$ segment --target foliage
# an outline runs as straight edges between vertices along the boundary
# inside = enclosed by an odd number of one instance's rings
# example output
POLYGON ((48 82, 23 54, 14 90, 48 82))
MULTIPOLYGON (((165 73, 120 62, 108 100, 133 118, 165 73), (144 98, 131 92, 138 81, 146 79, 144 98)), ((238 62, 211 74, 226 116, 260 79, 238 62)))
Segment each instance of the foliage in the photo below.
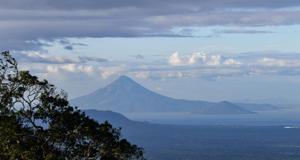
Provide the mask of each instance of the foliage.
POLYGON ((121 138, 120 129, 113 128, 107 121, 101 124, 90 118, 83 112, 69 105, 67 98, 67 93, 63 91, 57 92, 55 86, 51 84, 46 80, 40 81, 37 77, 32 75, 27 71, 19 71, 16 60, 10 55, 8 51, 4 51, 0 60, 1 69, 0 74, 0 159, 66 159, 143 159, 143 149, 131 144, 126 140, 121 138))

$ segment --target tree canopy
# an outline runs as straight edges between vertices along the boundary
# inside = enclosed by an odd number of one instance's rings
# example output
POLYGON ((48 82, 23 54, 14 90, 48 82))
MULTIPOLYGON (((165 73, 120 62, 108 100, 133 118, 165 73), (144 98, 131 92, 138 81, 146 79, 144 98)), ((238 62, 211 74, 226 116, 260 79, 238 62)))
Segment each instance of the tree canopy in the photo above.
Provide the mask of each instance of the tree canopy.
POLYGON ((32 75, 27 71, 19 71, 17 62, 7 51, 1 53, 0 64, 0 134, 0 159, 26 159, 35 160, 45 159, 49 160, 66 159, 111 159, 144 159, 143 155, 144 149, 132 144, 125 139, 121 139, 121 135, 120 128, 115 128, 107 122, 100 123, 88 117, 85 113, 70 105, 67 99, 67 93, 63 91, 58 92, 55 86, 46 80, 39 80, 38 77, 32 75))

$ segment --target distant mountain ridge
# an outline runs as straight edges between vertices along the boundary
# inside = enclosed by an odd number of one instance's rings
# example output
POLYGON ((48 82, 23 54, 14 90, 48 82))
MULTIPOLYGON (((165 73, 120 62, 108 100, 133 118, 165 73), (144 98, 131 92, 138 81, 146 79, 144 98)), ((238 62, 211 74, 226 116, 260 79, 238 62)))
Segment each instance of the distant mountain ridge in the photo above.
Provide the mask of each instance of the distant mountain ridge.
POLYGON ((195 113, 202 114, 256 114, 256 113, 242 108, 238 106, 226 101, 222 101, 216 105, 205 109, 195 113))
MULTIPOLYGON (((202 110, 206 108, 211 107, 217 104, 212 102, 202 101, 196 101, 177 99, 172 98, 161 95, 151 91, 142 86, 126 76, 122 76, 110 84, 103 88, 99 89, 92 93, 85 96, 80 97, 70 100, 71 105, 77 106, 81 109, 111 110, 111 111, 124 113, 127 112, 193 112, 202 110)), ((258 105, 253 104, 248 104, 247 108, 256 107, 258 105)), ((268 106, 267 110, 272 110, 273 107, 268 106)), ((260 106, 259 108, 264 108, 264 106, 260 106)), ((277 108, 275 107, 273 109, 277 108)))
POLYGON ((253 111, 265 111, 272 110, 276 110, 280 109, 279 107, 271 105, 272 104, 255 104, 247 103, 249 104, 245 103, 232 103, 244 109, 245 109, 253 111))
POLYGON ((231 102, 238 103, 245 103, 262 104, 268 104, 275 105, 292 104, 300 104, 300 101, 288 99, 281 97, 278 97, 274 98, 258 99, 251 99, 247 98, 245 99, 241 99, 231 100, 231 102))
POLYGON ((150 123, 146 122, 144 122, 134 121, 129 119, 123 115, 119 113, 108 110, 107 111, 91 109, 89 110, 81 110, 84 112, 91 118, 99 122, 100 123, 107 121, 115 127, 122 127, 130 128, 135 127, 139 128, 144 127, 149 127, 150 123))

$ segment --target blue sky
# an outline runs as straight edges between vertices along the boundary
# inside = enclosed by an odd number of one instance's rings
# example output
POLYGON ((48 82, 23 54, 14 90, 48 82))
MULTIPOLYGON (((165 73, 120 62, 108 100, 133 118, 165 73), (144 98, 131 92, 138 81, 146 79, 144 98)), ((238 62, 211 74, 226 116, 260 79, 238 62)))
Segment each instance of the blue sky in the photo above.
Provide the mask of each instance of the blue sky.
POLYGON ((300 77, 300 0, 245 0, 241 1, 231 0, 184 0, 155 0, 151 1, 131 0, 112 0, 108 1, 100 0, 59 0, 14 0, 8 1, 0 0, 0 47, 2 51, 9 50, 18 61, 21 69, 30 71, 41 78, 45 78, 60 88, 66 90, 71 98, 87 94, 110 83, 121 75, 126 75, 148 88, 164 95, 176 98, 215 101, 250 98, 255 99, 282 97, 294 100, 299 99, 300 77))

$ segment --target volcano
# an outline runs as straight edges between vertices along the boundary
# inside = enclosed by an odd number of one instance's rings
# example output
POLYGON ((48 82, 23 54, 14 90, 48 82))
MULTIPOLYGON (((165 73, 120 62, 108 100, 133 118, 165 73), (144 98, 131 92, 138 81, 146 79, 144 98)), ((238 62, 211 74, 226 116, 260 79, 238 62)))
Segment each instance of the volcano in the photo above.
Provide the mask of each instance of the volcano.
MULTIPOLYGON (((85 96, 79 97, 70 101, 71 105, 78 106, 79 109, 86 109, 109 110, 123 113, 130 112, 198 112, 204 109, 208 109, 212 110, 216 103, 204 101, 196 101, 190 100, 176 99, 164 96, 156 93, 147 89, 126 76, 122 76, 110 84, 103 88, 99 89, 92 93, 85 96)), ((232 105, 253 111, 252 108, 262 111, 263 110, 272 110, 279 109, 274 106, 269 105, 265 104, 261 105, 257 104, 232 104, 232 105), (246 108, 242 107, 245 106, 246 108)), ((228 104, 224 102, 219 105, 222 106, 228 104)), ((232 108, 232 106, 226 106, 232 108)))
POLYGON ((214 103, 202 101, 192 101, 188 100, 176 99, 171 98, 158 94, 147 89, 126 76, 121 76, 115 81, 105 87, 85 96, 79 97, 70 101, 71 104, 77 106, 81 109, 90 109, 107 110, 111 110, 117 112, 181 112, 198 111, 207 107, 213 106, 214 103))

